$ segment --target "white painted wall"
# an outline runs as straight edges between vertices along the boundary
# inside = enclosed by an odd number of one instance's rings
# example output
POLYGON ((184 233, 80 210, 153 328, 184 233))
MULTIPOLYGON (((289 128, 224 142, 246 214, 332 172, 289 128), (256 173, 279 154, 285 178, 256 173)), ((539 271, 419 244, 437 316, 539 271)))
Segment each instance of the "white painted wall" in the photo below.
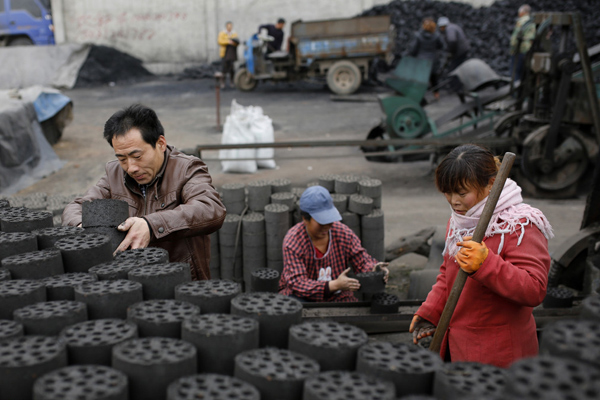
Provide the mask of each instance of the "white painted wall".
MULTIPOLYGON (((218 59, 217 35, 227 21, 232 21, 241 39, 246 40, 262 23, 274 23, 280 16, 288 21, 285 28, 287 38, 292 22, 299 19, 310 20, 351 17, 380 4, 386 4, 390 0, 100 0, 52 0, 57 42, 90 43, 111 46, 141 59, 149 69, 156 73, 175 72, 188 66, 218 59)), ((476 6, 491 4, 494 0, 461 0, 476 6)))

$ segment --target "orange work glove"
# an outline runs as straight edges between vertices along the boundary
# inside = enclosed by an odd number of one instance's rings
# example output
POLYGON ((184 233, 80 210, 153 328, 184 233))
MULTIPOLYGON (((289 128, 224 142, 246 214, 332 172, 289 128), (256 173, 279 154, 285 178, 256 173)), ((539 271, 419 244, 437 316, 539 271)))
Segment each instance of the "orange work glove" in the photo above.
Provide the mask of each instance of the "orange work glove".
POLYGON ((457 246, 461 247, 455 257, 456 260, 462 270, 469 274, 471 274, 477 271, 488 256, 489 251, 484 242, 480 243, 471 240, 471 235, 463 238, 463 242, 458 242, 457 246))
POLYGON ((409 329, 409 333, 413 333, 413 343, 418 345, 418 341, 426 337, 431 336, 435 333, 436 327, 435 325, 419 316, 420 315, 415 314, 410 325, 409 329))

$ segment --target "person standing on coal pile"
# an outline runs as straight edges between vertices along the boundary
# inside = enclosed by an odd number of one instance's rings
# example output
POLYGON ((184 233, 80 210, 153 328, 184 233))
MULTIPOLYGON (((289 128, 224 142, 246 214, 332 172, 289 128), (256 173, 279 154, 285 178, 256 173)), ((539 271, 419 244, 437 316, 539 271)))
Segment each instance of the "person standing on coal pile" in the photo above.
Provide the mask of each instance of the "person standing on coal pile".
POLYGON ((516 82, 520 82, 523 76, 525 57, 526 53, 530 50, 536 33, 536 27, 530 16, 531 8, 528 4, 523 4, 518 10, 518 17, 510 39, 510 70, 511 78, 516 82))
POLYGON ((258 30, 259 34, 261 30, 265 29, 269 36, 273 37, 273 41, 267 43, 267 55, 276 51, 281 51, 281 47, 283 42, 284 36, 283 28, 286 22, 284 18, 279 18, 275 25, 271 24, 264 24, 259 26, 258 30))
POLYGON ((237 59, 237 47, 239 44, 239 39, 237 33, 232 30, 234 25, 229 20, 225 25, 226 29, 220 32, 218 36, 219 51, 222 64, 222 72, 223 76, 221 84, 221 89, 224 89, 228 74, 230 78, 230 87, 234 87, 234 64, 237 59))
POLYGON ((360 240, 350 228, 340 222, 342 218, 335 206, 328 190, 321 186, 313 186, 304 191, 299 202, 302 220, 288 231, 283 241, 283 252, 284 264, 279 286, 279 293, 307 302, 351 302, 357 300, 352 292, 360 289, 360 281, 347 276, 353 266, 356 273, 366 272, 381 268, 385 273, 384 280, 387 284, 388 273, 387 263, 379 263, 367 253, 361 245, 360 240))
POLYGON ((413 333, 413 342, 416 344, 425 337, 433 335, 460 268, 469 275, 442 342, 440 352, 443 360, 477 362, 506 367, 516 360, 538 354, 538 343, 533 308, 541 304, 545 296, 551 259, 548 250, 548 240, 554 236, 551 225, 541 211, 523 203, 520 187, 511 179, 507 179, 481 244, 471 240, 498 171, 499 162, 488 149, 468 143, 453 149, 441 162, 434 173, 437 189, 444 194, 451 207, 452 213, 448 224, 442 264, 436 282, 424 302, 413 317, 409 331, 413 333))
POLYGON ((447 62, 447 73, 451 72, 462 63, 467 60, 469 56, 470 44, 464 32, 460 26, 450 22, 448 18, 443 16, 439 18, 437 24, 446 44, 446 49, 449 54, 449 59, 447 62))
POLYGON ((163 127, 154 110, 139 104, 134 104, 113 114, 104 125, 104 137, 114 150, 117 159, 106 163, 104 176, 81 197, 77 198, 65 207, 62 217, 63 225, 80 226, 82 222, 82 203, 96 199, 117 199, 129 202, 129 218, 117 227, 121 231, 126 231, 127 235, 117 248, 115 252, 151 246, 168 250, 171 262, 184 262, 190 264, 192 280, 209 280, 210 242, 208 235, 220 229, 225 218, 226 211, 213 184, 205 163, 196 157, 186 155, 166 143, 163 127))
MULTIPOLYGON (((432 17, 428 17, 423 20, 421 30, 415 34, 414 41, 410 50, 408 53, 410 56, 422 59, 428 59, 432 61, 432 66, 430 76, 430 86, 435 88, 438 84, 438 70, 440 67, 438 53, 439 51, 444 49, 445 46, 440 34, 436 30, 436 24, 432 17)), ((439 100, 440 95, 436 88, 434 92, 434 96, 436 100, 439 100)))

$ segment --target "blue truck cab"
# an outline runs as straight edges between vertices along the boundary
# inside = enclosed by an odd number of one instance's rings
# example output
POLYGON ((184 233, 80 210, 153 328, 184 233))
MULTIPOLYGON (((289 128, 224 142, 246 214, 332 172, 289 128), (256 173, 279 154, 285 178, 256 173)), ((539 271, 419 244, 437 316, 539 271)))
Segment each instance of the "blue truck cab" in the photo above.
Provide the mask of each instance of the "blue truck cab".
POLYGON ((55 44, 52 19, 50 9, 50 0, 0 0, 0 46, 44 45, 51 45, 55 44))

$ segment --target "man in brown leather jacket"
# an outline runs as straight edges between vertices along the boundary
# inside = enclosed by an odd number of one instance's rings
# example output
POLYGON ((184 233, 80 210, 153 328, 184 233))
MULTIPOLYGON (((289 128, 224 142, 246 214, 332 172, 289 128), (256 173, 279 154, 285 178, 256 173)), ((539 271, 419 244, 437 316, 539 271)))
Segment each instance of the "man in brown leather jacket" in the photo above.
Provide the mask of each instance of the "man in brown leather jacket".
POLYGON ((209 279, 210 244, 208 235, 221 227, 227 213, 214 187, 206 166, 199 158, 183 154, 167 144, 162 126, 155 112, 147 107, 136 104, 114 113, 105 124, 104 137, 113 148, 117 159, 106 164, 105 175, 81 197, 77 198, 65 208, 62 218, 64 225, 78 226, 82 222, 82 202, 103 198, 119 199, 128 202, 130 217, 119 226, 120 231, 129 231, 122 243, 118 246, 117 251, 150 246, 165 248, 169 253, 171 262, 188 262, 191 266, 192 279, 197 280, 209 279))

